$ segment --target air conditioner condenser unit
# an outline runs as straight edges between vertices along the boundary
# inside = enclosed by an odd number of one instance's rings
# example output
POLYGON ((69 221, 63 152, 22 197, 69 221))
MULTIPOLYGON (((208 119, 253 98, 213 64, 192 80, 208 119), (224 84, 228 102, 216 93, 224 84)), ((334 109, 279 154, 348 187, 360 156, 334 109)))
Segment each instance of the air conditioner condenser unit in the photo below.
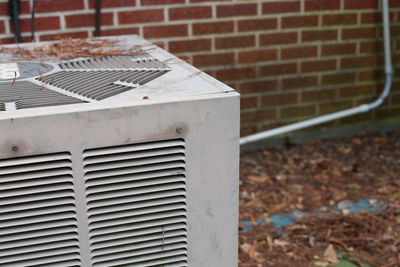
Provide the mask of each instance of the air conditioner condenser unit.
POLYGON ((142 53, 91 58, 78 58, 69 60, 15 61, 5 55, 0 59, 0 266, 154 266, 231 267, 237 265, 239 129, 239 94, 229 87, 137 36, 112 37, 122 47, 135 47, 142 53))

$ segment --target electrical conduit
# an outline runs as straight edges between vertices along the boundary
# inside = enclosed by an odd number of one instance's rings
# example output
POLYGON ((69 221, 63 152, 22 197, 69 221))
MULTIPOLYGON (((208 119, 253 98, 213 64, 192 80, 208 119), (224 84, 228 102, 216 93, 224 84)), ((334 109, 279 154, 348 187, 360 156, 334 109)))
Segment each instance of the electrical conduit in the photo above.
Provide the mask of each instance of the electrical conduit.
POLYGON ((265 139, 274 136, 320 124, 357 114, 367 112, 378 107, 382 104, 389 94, 391 89, 393 73, 393 70, 391 58, 390 33, 389 8, 388 0, 382 0, 383 33, 384 45, 385 71, 385 83, 383 91, 377 99, 373 102, 368 104, 364 104, 356 107, 337 112, 311 119, 295 123, 285 126, 265 131, 247 136, 240 139, 240 145, 241 145, 265 139))

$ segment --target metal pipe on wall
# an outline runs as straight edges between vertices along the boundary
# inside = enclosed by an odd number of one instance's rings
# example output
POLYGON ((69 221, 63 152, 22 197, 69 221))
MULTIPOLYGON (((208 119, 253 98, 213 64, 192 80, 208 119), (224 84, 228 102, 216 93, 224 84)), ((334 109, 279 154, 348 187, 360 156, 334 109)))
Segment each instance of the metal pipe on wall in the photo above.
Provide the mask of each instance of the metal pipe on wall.
POLYGON ((240 145, 241 145, 265 139, 274 136, 320 124, 357 114, 367 112, 380 106, 388 96, 390 92, 392 83, 393 71, 391 56, 390 33, 389 8, 388 0, 382 0, 382 9, 383 31, 385 66, 385 83, 383 91, 377 99, 373 102, 368 104, 364 104, 356 107, 337 112, 311 119, 295 123, 270 130, 265 131, 247 136, 240 139, 240 145))
POLYGON ((20 25, 19 18, 19 12, 20 4, 19 0, 9 0, 9 10, 12 24, 14 32, 15 37, 15 41, 18 43, 22 42, 20 25))
POLYGON ((101 0, 96 0, 95 3, 95 36, 101 36, 101 7, 102 5, 101 0))

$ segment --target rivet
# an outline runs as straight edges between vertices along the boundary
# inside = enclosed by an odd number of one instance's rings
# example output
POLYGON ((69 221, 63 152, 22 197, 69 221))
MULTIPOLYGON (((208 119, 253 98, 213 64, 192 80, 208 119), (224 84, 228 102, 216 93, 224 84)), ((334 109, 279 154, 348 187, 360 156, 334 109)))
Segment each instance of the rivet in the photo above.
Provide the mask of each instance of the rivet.
POLYGON ((179 128, 176 128, 176 132, 178 133, 182 133, 183 129, 181 127, 177 127, 179 128))

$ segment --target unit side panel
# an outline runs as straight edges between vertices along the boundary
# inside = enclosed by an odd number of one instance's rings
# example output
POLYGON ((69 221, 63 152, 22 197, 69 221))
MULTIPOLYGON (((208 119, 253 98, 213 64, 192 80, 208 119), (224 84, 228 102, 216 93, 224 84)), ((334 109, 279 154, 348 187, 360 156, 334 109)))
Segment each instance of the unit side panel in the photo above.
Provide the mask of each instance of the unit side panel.
MULTIPOLYGON (((186 214, 185 223, 177 222, 177 229, 171 229, 172 238, 180 241, 185 252, 179 258, 187 262, 190 267, 215 266, 229 267, 237 265, 238 196, 239 136, 239 96, 235 93, 228 93, 223 96, 217 94, 213 99, 190 100, 172 103, 149 105, 43 116, 37 117, 0 120, 0 160, 4 159, 63 152, 72 153, 74 188, 76 201, 82 266, 93 266, 93 255, 88 255, 90 250, 88 217, 88 192, 93 189, 96 194, 101 187, 89 187, 87 183, 88 177, 84 177, 87 168, 100 167, 100 165, 91 165, 86 161, 91 158, 88 152, 104 148, 172 140, 185 143, 177 146, 167 147, 176 154, 172 161, 183 160, 185 172, 184 176, 169 177, 168 184, 178 186, 172 190, 178 190, 180 178, 185 180, 185 201, 180 201, 183 195, 174 195, 177 204, 163 203, 169 207, 182 211, 186 214)), ((117 168, 124 168, 125 160, 120 160, 118 164, 117 168)), ((133 185, 137 181, 130 178, 126 182, 133 185)), ((157 153, 167 151, 163 148, 157 148, 157 153)), ((150 159, 161 159, 165 156, 155 156, 150 159)), ((140 206, 143 202, 130 202, 140 206)), ((162 230, 162 237, 168 231, 162 230)), ((159 161, 155 164, 165 164, 159 161)), ((102 161, 101 157, 95 159, 102 161)))

